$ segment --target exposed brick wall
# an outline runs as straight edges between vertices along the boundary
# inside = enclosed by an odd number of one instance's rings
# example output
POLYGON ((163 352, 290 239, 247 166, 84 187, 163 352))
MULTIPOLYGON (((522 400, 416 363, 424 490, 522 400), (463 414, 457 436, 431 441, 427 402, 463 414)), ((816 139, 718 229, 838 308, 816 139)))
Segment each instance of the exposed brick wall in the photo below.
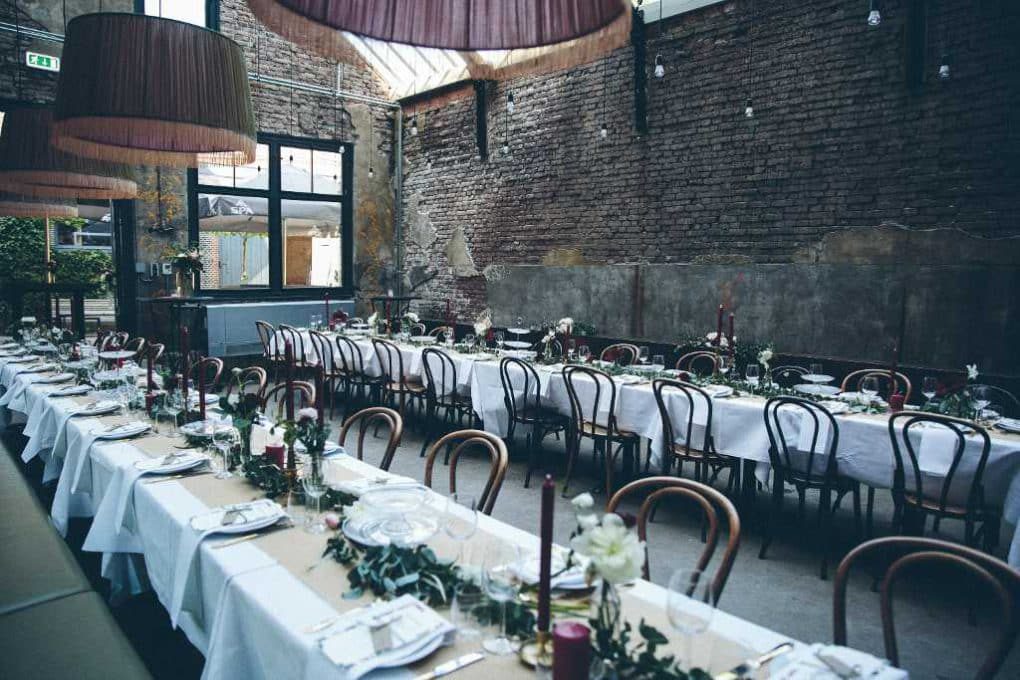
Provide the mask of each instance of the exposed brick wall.
POLYGON ((745 119, 751 0, 733 0, 668 20, 660 37, 658 24, 648 25, 648 135, 637 135, 633 125, 633 52, 627 47, 601 61, 565 72, 502 83, 491 94, 489 113, 490 161, 477 160, 473 96, 454 101, 426 114, 419 137, 406 137, 405 197, 407 264, 439 269, 440 275, 424 288, 424 312, 439 310, 450 298, 465 317, 486 306, 486 278, 452 276, 446 250, 455 229, 463 228, 476 270, 499 264, 745 261, 772 263, 791 262, 837 227, 895 222, 915 228, 956 227, 987 237, 1020 234, 1020 5, 1007 0, 930 3, 924 87, 912 93, 904 76, 906 1, 885 0, 881 27, 866 26, 867 2, 855 0, 776 0, 756 3, 751 74, 755 118, 745 119), (513 88, 518 109, 510 121, 510 156, 502 156, 506 87, 513 88), (952 59, 952 80, 942 84, 935 78, 944 36, 952 59), (410 225, 425 219, 436 239, 412 239, 410 225), (666 79, 650 78, 656 51, 667 61, 666 79), (610 135, 602 142, 597 135, 604 109, 610 135))

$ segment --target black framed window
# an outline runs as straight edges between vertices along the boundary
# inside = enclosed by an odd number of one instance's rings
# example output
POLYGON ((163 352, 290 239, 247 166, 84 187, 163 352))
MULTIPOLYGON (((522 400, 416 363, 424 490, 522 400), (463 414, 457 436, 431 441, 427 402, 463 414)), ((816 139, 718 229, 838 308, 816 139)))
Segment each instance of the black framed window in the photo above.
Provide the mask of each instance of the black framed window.
POLYGON ((189 226, 191 243, 198 243, 204 266, 198 289, 204 294, 237 297, 301 297, 329 290, 342 297, 353 293, 352 161, 353 147, 336 141, 260 135, 255 162, 243 167, 204 165, 189 171, 189 226))
POLYGON ((207 27, 214 30, 219 30, 219 0, 135 0, 135 12, 137 13, 163 17, 207 27))

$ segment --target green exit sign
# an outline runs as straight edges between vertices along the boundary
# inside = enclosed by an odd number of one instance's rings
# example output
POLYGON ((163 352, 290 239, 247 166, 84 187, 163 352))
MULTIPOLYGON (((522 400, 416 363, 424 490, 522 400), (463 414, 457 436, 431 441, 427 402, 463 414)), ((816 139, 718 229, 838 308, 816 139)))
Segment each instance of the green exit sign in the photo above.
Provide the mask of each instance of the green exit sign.
POLYGON ((60 68, 60 58, 50 55, 35 53, 30 51, 26 53, 26 62, 29 67, 55 72, 59 72, 60 68))

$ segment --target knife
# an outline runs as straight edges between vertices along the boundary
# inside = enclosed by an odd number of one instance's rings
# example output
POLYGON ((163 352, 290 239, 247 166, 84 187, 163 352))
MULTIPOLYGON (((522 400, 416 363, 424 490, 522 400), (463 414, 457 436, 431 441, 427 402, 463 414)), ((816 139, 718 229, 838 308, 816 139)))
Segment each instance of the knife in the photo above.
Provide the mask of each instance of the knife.
POLYGON ((475 652, 463 655, 451 661, 438 665, 431 671, 423 674, 416 677, 415 680, 431 680, 448 675, 454 672, 484 659, 485 655, 478 652, 475 652))
POLYGON ((770 650, 753 659, 748 660, 739 664, 730 670, 715 676, 713 680, 735 680, 748 677, 748 675, 774 659, 792 650, 793 646, 793 642, 784 642, 770 650))

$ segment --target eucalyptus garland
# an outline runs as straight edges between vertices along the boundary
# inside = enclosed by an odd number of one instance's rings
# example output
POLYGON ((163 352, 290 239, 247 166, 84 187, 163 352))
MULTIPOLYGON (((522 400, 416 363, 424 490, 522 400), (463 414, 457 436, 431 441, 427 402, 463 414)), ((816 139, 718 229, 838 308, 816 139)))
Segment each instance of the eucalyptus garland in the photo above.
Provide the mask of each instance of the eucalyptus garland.
MULTIPOLYGON (((271 459, 265 456, 250 456, 241 465, 242 474, 252 484, 265 492, 265 498, 274 499, 287 493, 289 489, 287 475, 271 459)), ((356 497, 330 488, 322 497, 321 504, 323 508, 333 508, 352 503, 356 497)))
POLYGON ((680 668, 674 656, 670 655, 659 657, 657 653, 659 647, 668 643, 668 639, 657 629, 645 623, 642 619, 638 627, 639 640, 632 646, 633 628, 631 624, 625 621, 621 626, 619 634, 615 636, 596 635, 593 652, 597 657, 610 664, 619 678, 650 680, 711 680, 711 675, 700 669, 696 668, 686 672, 680 668))

